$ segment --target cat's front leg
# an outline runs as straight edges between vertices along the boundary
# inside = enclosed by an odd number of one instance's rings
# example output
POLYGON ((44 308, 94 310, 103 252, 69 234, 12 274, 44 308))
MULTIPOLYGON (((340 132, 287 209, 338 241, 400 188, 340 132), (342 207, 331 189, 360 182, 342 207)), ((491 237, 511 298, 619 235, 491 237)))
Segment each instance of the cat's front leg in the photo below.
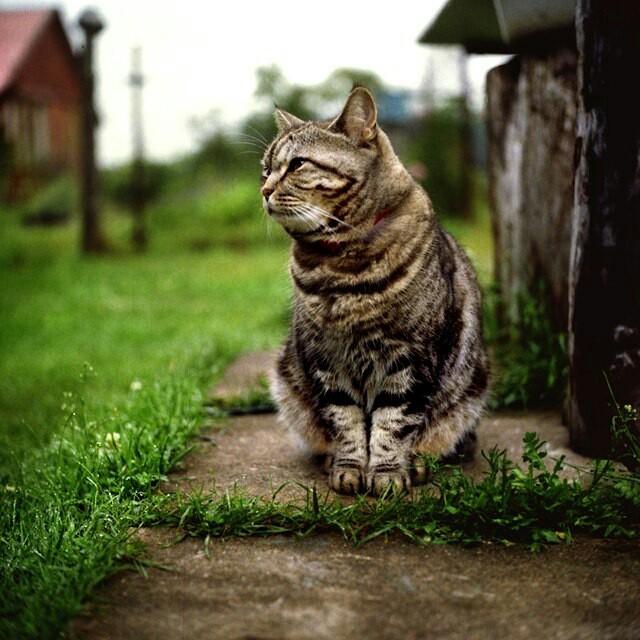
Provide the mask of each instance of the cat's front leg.
POLYGON ((333 404, 325 407, 322 412, 325 420, 330 424, 333 437, 331 459, 328 464, 329 482, 332 489, 342 494, 355 494, 365 489, 365 478, 368 456, 365 417, 361 409, 355 405, 337 405, 333 404))
POLYGON ((415 436, 424 419, 420 414, 407 413, 408 403, 400 406, 391 406, 381 407, 373 411, 369 450, 369 461, 366 479, 367 489, 372 493, 378 495, 383 493, 390 487, 395 490, 402 491, 408 491, 411 487, 410 467, 415 436))

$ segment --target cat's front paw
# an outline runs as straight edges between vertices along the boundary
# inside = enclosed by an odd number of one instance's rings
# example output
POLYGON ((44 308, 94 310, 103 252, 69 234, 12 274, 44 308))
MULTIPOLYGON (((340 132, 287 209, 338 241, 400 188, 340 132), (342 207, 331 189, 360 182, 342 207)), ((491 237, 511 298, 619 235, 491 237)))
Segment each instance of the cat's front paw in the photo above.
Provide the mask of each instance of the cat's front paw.
POLYGON ((358 467, 334 465, 329 474, 329 483, 332 489, 338 493, 351 495, 362 492, 365 486, 362 472, 358 467))
POLYGON ((395 492, 410 491, 412 483, 408 469, 400 467, 379 467, 373 469, 367 474, 366 481, 366 488, 371 493, 379 496, 390 490, 395 492))

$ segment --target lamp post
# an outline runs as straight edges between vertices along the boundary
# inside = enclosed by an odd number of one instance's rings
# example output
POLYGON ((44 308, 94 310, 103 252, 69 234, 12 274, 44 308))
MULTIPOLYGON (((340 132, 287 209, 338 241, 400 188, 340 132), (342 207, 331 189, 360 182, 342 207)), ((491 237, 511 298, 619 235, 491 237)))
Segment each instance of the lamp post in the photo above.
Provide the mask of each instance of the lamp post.
POLYGON ((106 251, 107 245, 99 221, 99 213, 97 205, 97 175, 95 153, 95 128, 97 124, 97 118, 94 103, 93 38, 102 31, 105 25, 95 10, 87 9, 80 15, 79 24, 85 35, 84 49, 81 55, 83 90, 81 116, 81 186, 82 230, 81 245, 83 253, 94 253, 106 251))

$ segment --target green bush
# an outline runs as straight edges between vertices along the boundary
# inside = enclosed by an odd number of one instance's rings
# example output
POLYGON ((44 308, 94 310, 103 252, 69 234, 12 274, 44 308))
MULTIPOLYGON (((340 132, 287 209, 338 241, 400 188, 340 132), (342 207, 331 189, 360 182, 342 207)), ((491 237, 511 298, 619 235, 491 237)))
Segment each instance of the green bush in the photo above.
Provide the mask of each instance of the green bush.
POLYGON ((79 195, 77 181, 69 174, 62 174, 45 183, 42 187, 38 189, 30 199, 26 201, 21 210, 23 223, 30 225, 49 225, 67 222, 78 209, 79 195))
POLYGON ((560 406, 566 394, 568 381, 567 333, 554 329, 551 321, 550 300, 544 284, 540 281, 530 294, 520 293, 517 298, 517 311, 515 317, 506 319, 506 313, 500 310, 501 304, 499 296, 493 291, 488 297, 485 318, 485 332, 493 352, 494 376, 491 406, 495 409, 526 409, 549 406, 560 406))
MULTIPOLYGON (((137 194, 134 179, 134 167, 132 163, 128 163, 115 168, 102 171, 101 177, 103 193, 105 197, 121 207, 131 207, 137 194)), ((162 163, 145 161, 143 169, 144 178, 140 195, 146 203, 150 203, 167 191, 168 185, 175 171, 172 166, 162 163)))

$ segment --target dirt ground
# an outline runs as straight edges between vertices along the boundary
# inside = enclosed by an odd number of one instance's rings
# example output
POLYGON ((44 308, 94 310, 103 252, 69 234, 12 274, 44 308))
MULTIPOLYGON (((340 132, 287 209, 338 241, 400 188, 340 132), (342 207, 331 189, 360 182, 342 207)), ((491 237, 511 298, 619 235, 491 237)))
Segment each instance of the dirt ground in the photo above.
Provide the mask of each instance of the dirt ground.
MULTIPOLYGON (((138 535, 147 545, 147 558, 157 566, 147 570, 147 577, 132 571, 113 576, 100 587, 85 613, 73 623, 69 636, 74 639, 201 639, 288 640, 323 639, 514 638, 594 639, 638 640, 640 636, 640 545, 580 538, 570 546, 554 546, 535 554, 519 546, 482 545, 474 549, 437 545, 419 547, 397 537, 356 547, 337 536, 313 536, 304 540, 282 537, 212 541, 207 555, 201 539, 189 539, 174 545, 175 529, 142 529, 138 535)), ((328 490, 324 476, 297 453, 273 414, 232 418, 221 428, 206 432, 197 449, 173 475, 163 489, 216 486, 219 490, 234 484, 252 494, 271 496, 273 489, 290 480, 328 490)), ((569 451, 567 433, 555 412, 488 415, 479 428, 479 447, 486 450, 496 445, 518 459, 525 431, 538 431, 552 456, 566 454, 571 463, 584 464, 587 460, 569 451)), ((216 394, 239 395, 271 364, 272 354, 251 354, 231 368, 216 394)), ((475 476, 483 473, 483 460, 479 457, 464 469, 475 476)), ((279 495, 288 500, 305 494, 293 484, 279 495)))

